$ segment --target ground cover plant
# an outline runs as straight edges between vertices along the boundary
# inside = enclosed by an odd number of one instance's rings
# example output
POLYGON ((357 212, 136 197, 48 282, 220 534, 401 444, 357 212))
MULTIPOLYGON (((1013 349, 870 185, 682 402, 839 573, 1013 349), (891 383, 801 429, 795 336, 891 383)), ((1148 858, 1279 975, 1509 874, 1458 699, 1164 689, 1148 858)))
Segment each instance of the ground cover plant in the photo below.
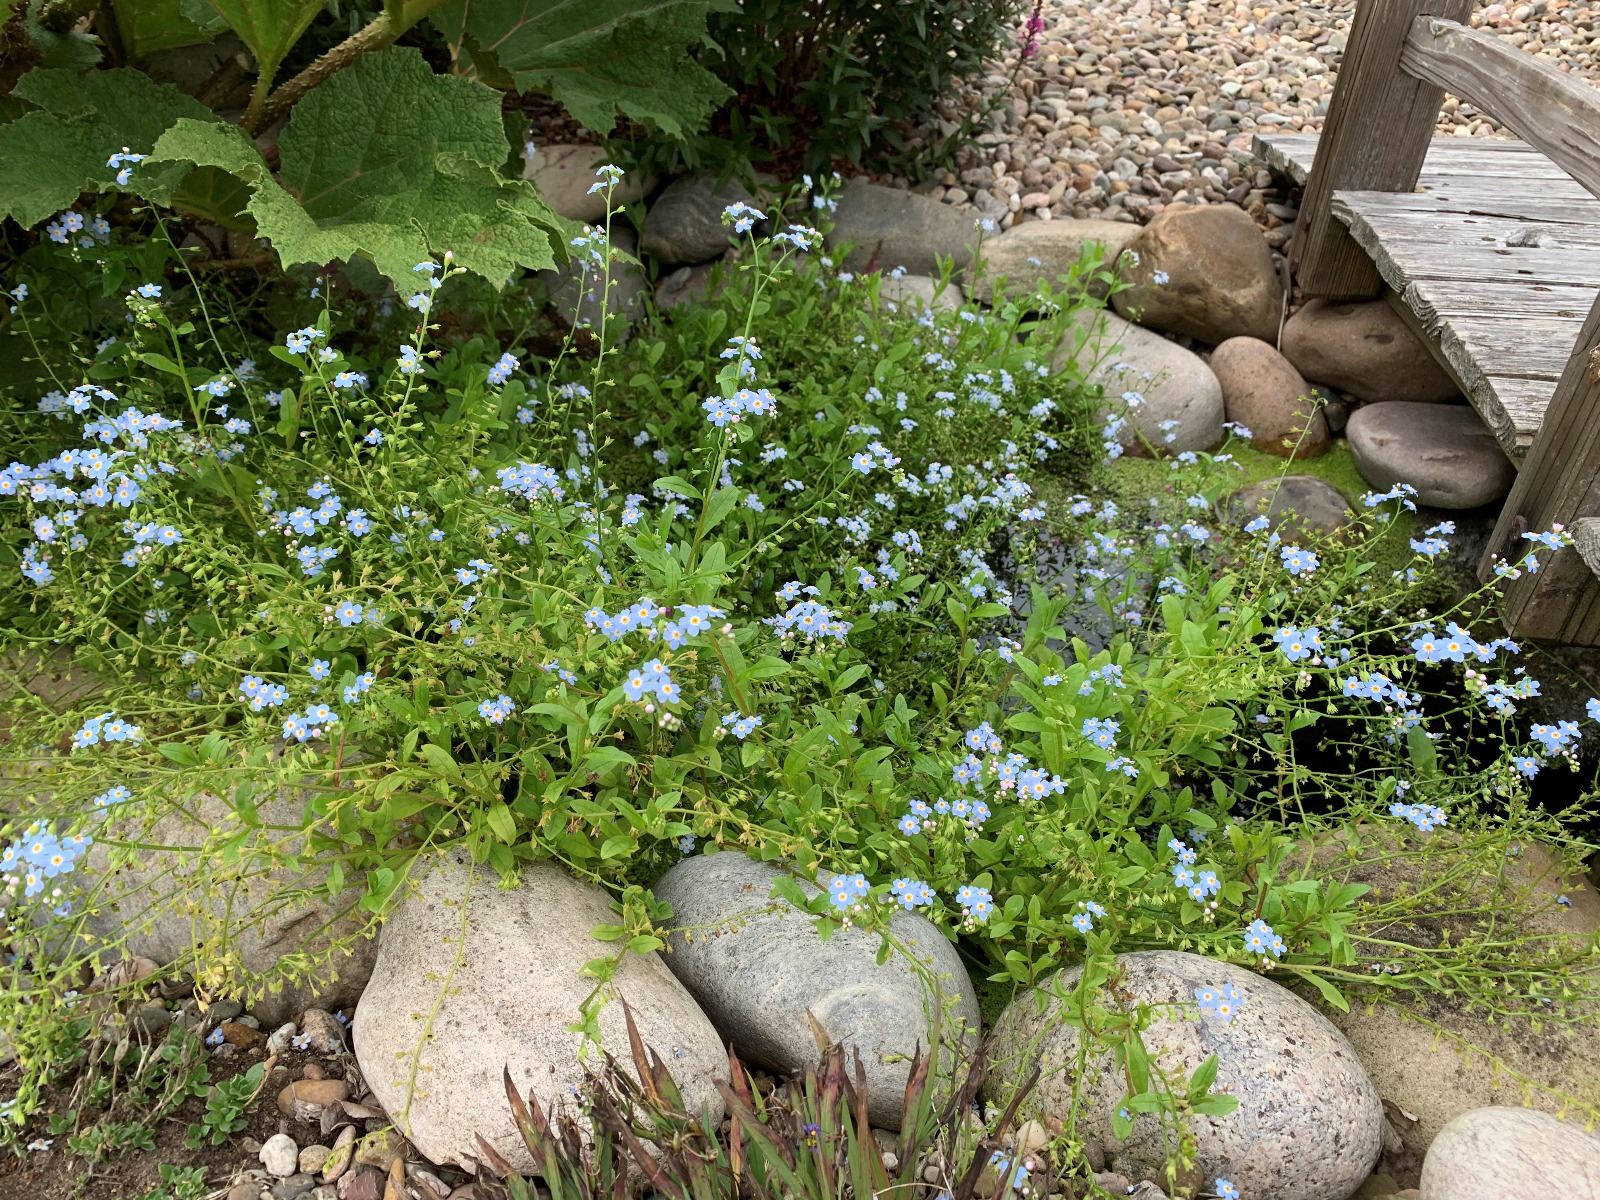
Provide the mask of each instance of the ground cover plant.
MULTIPOLYGON (((405 289, 357 296, 339 271, 260 291, 199 280, 177 250, 171 215, 114 195, 52 215, 7 277, 7 331, 28 369, 3 417, 16 461, 0 473, 8 734, 4 869, 13 948, 0 1018, 20 1070, 7 1112, 19 1146, 36 1136, 41 1090, 81 1065, 75 1024, 94 1016, 76 991, 119 956, 125 935, 100 934, 109 869, 141 860, 163 818, 220 804, 228 813, 192 848, 200 886, 152 903, 205 906, 245 881, 315 865, 311 890, 363 927, 381 920, 431 854, 458 844, 509 881, 528 859, 553 859, 616 896, 616 955, 653 951, 673 919, 648 886, 684 854, 740 851, 791 864, 826 894, 783 890, 828 936, 844 923, 879 929, 896 906, 923 911, 958 944, 994 1010, 1066 963, 1087 962, 1074 1019, 1130 1064, 1126 1120, 1174 1122, 1173 1180, 1189 1151, 1183 1120, 1230 1107, 1204 1072, 1170 1081, 1141 1065, 1141 1013, 1104 1002, 1119 950, 1178 947, 1268 973, 1343 1008, 1353 997, 1464 994, 1496 1018, 1574 1024, 1593 1012, 1592 945, 1528 934, 1407 940, 1405 929, 1446 915, 1471 930, 1543 903, 1507 873, 1507 859, 1536 839, 1582 855, 1571 821, 1528 803, 1529 780, 1570 766, 1584 729, 1525 717, 1538 691, 1509 641, 1469 629, 1476 609, 1437 602, 1450 528, 1411 530, 1408 566, 1379 573, 1372 552, 1410 501, 1403 489, 1371 497, 1341 541, 1301 542, 1223 504, 1240 472, 1227 448, 1164 460, 1174 491, 1142 508, 1089 497, 1090 467, 1115 449, 1134 391, 1099 398, 1082 381, 1100 354, 1074 317, 1117 283, 1097 259, 1028 297, 934 314, 884 299, 881 278, 843 271, 804 224, 824 186, 771 214, 735 205, 725 216, 744 248, 707 299, 620 339, 610 319, 535 355, 528 293, 495 293, 445 252, 407 267, 405 289), (40 673, 69 667, 93 689, 51 704, 27 687, 40 673), (1378 893, 1355 877, 1374 863, 1402 864, 1427 885, 1378 893)), ((333 968, 336 942, 249 971, 235 946, 246 916, 225 910, 176 964, 208 996, 250 996, 333 968)), ((622 263, 601 229, 567 244, 604 298, 622 263)), ((1563 533, 1530 534, 1526 571, 1563 533)), ((1060 1130, 1063 1171, 1077 1170, 1075 1131, 1060 1130)), ((617 957, 591 963, 599 1003, 617 957)), ((1195 1001, 1226 1019, 1227 995, 1195 1001)))

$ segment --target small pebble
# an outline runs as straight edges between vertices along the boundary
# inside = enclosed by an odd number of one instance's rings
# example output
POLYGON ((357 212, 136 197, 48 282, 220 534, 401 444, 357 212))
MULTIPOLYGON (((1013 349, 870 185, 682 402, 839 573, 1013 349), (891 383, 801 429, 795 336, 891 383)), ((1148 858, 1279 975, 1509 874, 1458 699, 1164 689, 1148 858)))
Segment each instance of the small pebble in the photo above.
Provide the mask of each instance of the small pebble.
POLYGON ((287 1177, 296 1173, 298 1166, 298 1147, 292 1138, 285 1134, 280 1133, 272 1136, 260 1148, 258 1158, 270 1174, 281 1177, 287 1177))

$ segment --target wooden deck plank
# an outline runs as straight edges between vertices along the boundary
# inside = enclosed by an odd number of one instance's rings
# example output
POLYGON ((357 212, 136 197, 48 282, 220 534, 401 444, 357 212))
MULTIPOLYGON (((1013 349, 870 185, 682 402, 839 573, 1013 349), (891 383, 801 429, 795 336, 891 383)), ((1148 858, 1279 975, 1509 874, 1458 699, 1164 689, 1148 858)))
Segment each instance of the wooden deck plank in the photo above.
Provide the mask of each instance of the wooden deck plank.
MULTIPOLYGON (((1519 462, 1531 444, 1600 286, 1600 202, 1533 147, 1520 141, 1438 138, 1430 145, 1416 193, 1338 192, 1331 208, 1374 262, 1419 331, 1430 339, 1508 455, 1519 462)), ((1269 134, 1256 136, 1256 150, 1271 167, 1300 181, 1309 174, 1318 135, 1269 134)))

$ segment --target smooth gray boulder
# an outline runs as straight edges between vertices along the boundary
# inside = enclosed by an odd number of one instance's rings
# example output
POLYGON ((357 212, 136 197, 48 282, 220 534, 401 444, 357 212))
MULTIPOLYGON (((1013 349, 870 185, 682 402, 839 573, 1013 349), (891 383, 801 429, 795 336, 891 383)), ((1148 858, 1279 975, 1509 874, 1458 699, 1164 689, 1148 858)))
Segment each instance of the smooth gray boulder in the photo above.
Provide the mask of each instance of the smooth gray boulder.
POLYGON ((1345 432, 1359 473, 1376 489, 1387 490, 1402 482, 1417 488, 1416 503, 1451 509, 1474 509, 1505 496, 1517 472, 1490 430, 1470 406, 1393 401, 1365 405, 1352 414, 1345 432))
POLYGON ((1086 383, 1102 386, 1105 398, 1099 412, 1124 414, 1127 424, 1118 435, 1118 442, 1132 454, 1146 453, 1137 432, 1161 454, 1212 449, 1223 441, 1224 402, 1221 385, 1211 368, 1197 355, 1158 334, 1132 324, 1108 309, 1080 309, 1052 359, 1052 371, 1077 370, 1084 373, 1086 383), (1121 398, 1131 393, 1138 403, 1121 398), (1168 420, 1177 424, 1162 429, 1168 420))
POLYGON ((1600 1200, 1600 1140, 1583 1131, 1580 1118, 1565 1122, 1547 1113, 1521 1108, 1495 1106, 1473 1110, 1448 1122, 1433 1141, 1421 1170, 1420 1200, 1504 1200, 1508 1197, 1548 1197, 1552 1200, 1600 1200))
POLYGON ((1314 392, 1289 361, 1271 345, 1254 337, 1227 338, 1211 355, 1210 364, 1221 385, 1228 420, 1249 429, 1255 449, 1283 458, 1311 458, 1325 452, 1331 437, 1314 392))
MULTIPOLYGON (((1241 967, 1182 952, 1150 951, 1120 955, 1118 994, 1127 1002, 1159 1006, 1143 1036, 1151 1057, 1170 1073, 1188 1076, 1214 1053, 1220 1063, 1214 1087, 1238 1098, 1240 1106, 1226 1117, 1196 1116, 1189 1121, 1202 1177, 1230 1179, 1243 1195, 1281 1200, 1346 1200, 1369 1175, 1382 1150, 1384 1111, 1377 1092, 1349 1043, 1320 1013, 1294 993, 1241 967), (1195 1014, 1195 990, 1231 984, 1242 994, 1231 1022, 1195 1014)), ((988 1090, 997 1101, 1031 1056, 1043 1067, 1040 1083, 1023 1104, 1024 1116, 1065 1120, 1072 1105, 1079 1030, 1060 1021, 1061 1001, 1052 999, 1041 1015, 1032 992, 1016 997, 998 1022, 996 1064, 1012 1064, 991 1072, 988 1090)), ((1115 1137, 1111 1118, 1127 1096, 1126 1077, 1110 1053, 1090 1060, 1080 1082, 1078 1136, 1098 1140, 1106 1149, 1110 1169, 1133 1180, 1163 1178, 1164 1136, 1156 1115, 1139 1116, 1127 1141, 1115 1137)), ((1061 972, 1046 987, 1071 990, 1082 971, 1078 966, 1061 972)))
MULTIPOLYGON (((959 1023, 971 1034, 979 1029, 976 994, 955 949, 937 926, 915 912, 897 911, 889 922, 892 935, 918 962, 917 968, 900 952, 878 965, 879 936, 854 928, 840 929, 825 943, 818 936, 809 916, 770 896, 780 869, 733 851, 687 858, 668 871, 653 889, 657 899, 671 902, 674 911, 667 964, 700 1003, 723 1038, 753 1063, 779 1071, 794 1071, 817 1058, 817 1047, 806 1016, 808 1009, 832 1038, 859 1052, 867 1075, 870 1119, 876 1128, 899 1129, 912 1057, 918 1046, 928 1053, 935 986, 949 1002, 943 1017, 943 1037, 954 1038, 959 1023)), ((814 896, 819 889, 801 880, 801 889, 814 896)))
MULTIPOLYGON (((627 221, 612 221, 611 247, 629 258, 612 257, 608 273, 605 260, 589 247, 571 247, 572 256, 565 265, 536 273, 546 287, 558 318, 569 328, 589 329, 598 337, 603 319, 609 313, 608 344, 624 342, 633 325, 645 314, 644 296, 650 286, 634 257, 638 238, 627 221)), ((604 241, 597 231, 591 234, 598 246, 604 241)))
MULTIPOLYGON (((1103 270, 1114 273, 1119 253, 1142 232, 1140 225, 1106 220, 1064 218, 1047 221, 1029 221, 983 241, 981 252, 984 260, 984 275, 975 279, 973 267, 969 265, 965 279, 969 292, 986 303, 993 299, 993 281, 1005 279, 1005 293, 1030 292, 1042 281, 1061 288, 1059 277, 1069 275, 1087 248, 1097 247, 1103 270)), ((1103 297, 1109 289, 1082 278, 1085 288, 1103 297)))
POLYGON ((1296 474, 1249 484, 1224 500, 1224 510, 1230 523, 1236 526, 1244 524, 1263 514, 1268 518, 1268 529, 1325 536, 1335 534, 1353 519, 1354 513, 1344 495, 1333 485, 1316 476, 1296 474))
POLYGON ((953 258, 957 270, 966 266, 978 235, 972 217, 917 193, 880 186, 858 178, 847 181, 838 198, 838 209, 831 215, 835 225, 824 241, 829 249, 847 241, 854 246, 841 265, 857 272, 872 267, 888 271, 899 265, 912 274, 938 276, 940 257, 953 258))
POLYGON ((738 180, 731 178, 719 188, 715 175, 698 175, 680 178, 667 186, 648 209, 642 227, 641 249, 657 258, 663 265, 694 264, 721 257, 736 239, 731 227, 723 223, 722 216, 725 209, 736 202, 753 203, 753 197, 738 180))
POLYGON ((933 312, 952 312, 958 310, 965 301, 961 286, 953 281, 941 290, 937 279, 924 275, 907 274, 897 277, 885 273, 881 279, 878 296, 880 303, 888 302, 902 308, 915 309, 927 309, 933 312))
MULTIPOLYGON (((588 961, 616 954, 619 944, 594 940, 590 930, 615 921, 607 892, 572 878, 556 864, 535 861, 522 869, 519 888, 502 890, 494 870, 474 866, 465 851, 453 851, 417 873, 412 889, 383 927, 376 967, 356 1011, 352 1031, 360 1069, 379 1104, 422 1154, 433 1163, 460 1165, 481 1155, 474 1138, 480 1134, 515 1167, 530 1173, 534 1166, 512 1120, 501 1076, 507 1066, 522 1095, 532 1086, 547 1112, 574 1101, 574 1088, 585 1081, 581 1034, 571 1030, 596 982, 579 974, 588 961)), ((625 955, 599 1001, 600 1045, 632 1070, 621 999, 631 1007, 642 1041, 665 1061, 693 1113, 708 1105, 719 1120, 724 1105, 711 1080, 727 1073, 727 1059, 717 1032, 657 953, 625 955)))

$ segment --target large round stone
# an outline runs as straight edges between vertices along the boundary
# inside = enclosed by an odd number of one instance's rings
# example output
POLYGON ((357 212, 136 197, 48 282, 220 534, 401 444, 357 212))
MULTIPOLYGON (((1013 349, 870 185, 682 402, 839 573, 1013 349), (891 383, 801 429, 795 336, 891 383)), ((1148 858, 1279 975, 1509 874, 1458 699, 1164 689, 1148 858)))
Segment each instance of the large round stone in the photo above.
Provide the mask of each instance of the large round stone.
POLYGON ((1231 524, 1242 525, 1261 515, 1267 516, 1271 530, 1282 529, 1286 537, 1295 533, 1313 536, 1331 536, 1352 521, 1353 512, 1343 494, 1331 484, 1316 476, 1296 474, 1254 483, 1240 489, 1224 502, 1224 508, 1231 524))
MULTIPOLYGON (((898 1130, 913 1053, 929 1050, 936 993, 944 1000, 943 1037, 978 1031, 979 1015, 975 992, 954 947, 937 927, 915 912, 899 911, 890 920, 890 932, 905 950, 878 964, 879 935, 852 928, 839 929, 826 943, 819 938, 809 916, 770 895, 781 870, 733 851, 687 858, 672 868, 654 887, 654 896, 673 905, 671 952, 665 961, 701 1004, 723 1037, 751 1062, 779 1071, 792 1071, 817 1058, 817 1046, 806 1014, 810 1012, 831 1038, 860 1054, 866 1073, 872 1125, 898 1130)), ((814 896, 819 889, 801 880, 801 889, 814 896)))
POLYGON ((1228 420, 1249 428, 1253 445, 1258 450, 1284 458, 1310 458, 1325 452, 1329 441, 1327 425, 1311 388, 1284 356, 1264 341, 1251 337, 1235 337, 1220 344, 1212 355, 1210 365, 1221 385, 1228 420))
POLYGON ((978 237, 971 216, 917 193, 877 185, 854 177, 840 191, 833 227, 825 241, 830 249, 848 241, 853 247, 842 263, 853 271, 902 267, 909 273, 939 276, 941 258, 951 258, 958 269, 966 266, 978 237))
POLYGON ((752 196, 737 179, 730 179, 719 187, 713 174, 681 177, 667 186, 648 209, 642 227, 640 250, 655 256, 664 265, 695 264, 721 257, 735 240, 731 227, 723 223, 722 216, 725 209, 736 202, 752 203, 752 196))
MULTIPOLYGON (((507 1066, 522 1095, 532 1086, 546 1112, 573 1101, 573 1089, 584 1081, 581 1034, 572 1030, 596 984, 580 974, 586 962, 616 953, 617 943, 595 941, 590 930, 616 921, 606 894, 545 861, 525 866, 516 889, 501 890, 496 874, 458 851, 445 855, 428 870, 383 927, 373 976, 357 1008, 353 1029, 358 1065, 380 1105, 424 1156, 436 1164, 460 1164, 481 1155, 474 1138, 479 1134, 514 1165, 529 1173, 534 1165, 513 1123, 501 1075, 507 1066)), ((727 1059, 715 1029, 656 953, 624 956, 598 1000, 600 1044, 625 1064, 631 1062, 622 999, 630 1006, 643 1041, 665 1061, 693 1113, 708 1104, 719 1117, 724 1106, 711 1081, 727 1072, 727 1059)))
MULTIPOLYGON (((1369 1176, 1382 1148, 1384 1115, 1380 1099, 1347 1040, 1309 1004, 1282 987, 1243 968, 1179 951, 1146 951, 1119 956, 1118 1001, 1103 995, 1102 1002, 1158 1005, 1143 1038, 1152 1059, 1173 1075, 1189 1075, 1214 1053, 1220 1062, 1214 1090, 1224 1089, 1241 1102, 1235 1112, 1223 1117, 1198 1116, 1189 1121, 1203 1178, 1227 1178, 1245 1195, 1279 1200, 1344 1200, 1369 1176), (1195 989, 1232 983, 1243 996, 1232 1022, 1194 1015, 1195 989)), ((1042 1067, 1041 1080, 1022 1107, 1028 1115, 1065 1121, 1073 1104, 1079 1030, 1061 1021, 1061 1001, 1052 999, 1041 1015, 1031 992, 1014 999, 997 1026, 1000 1043, 994 1062, 1013 1064, 1012 1073, 1032 1058, 1042 1067)), ((1165 1139, 1157 1116, 1140 1116, 1126 1142, 1116 1139, 1111 1118, 1128 1096, 1125 1076, 1110 1053, 1090 1059, 1080 1081, 1078 1130, 1106 1147, 1110 1169, 1132 1180, 1162 1178, 1165 1139)), ((1082 967, 1062 971, 1049 986, 1052 991, 1074 988, 1082 967)), ((1010 1078, 991 1076, 991 1088, 998 1099, 1010 1078)))
MULTIPOLYGON (((605 148, 596 145, 550 144, 538 146, 534 154, 525 160, 523 178, 534 183, 546 204, 559 215, 575 221, 597 225, 603 222, 607 209, 607 195, 603 192, 590 192, 593 185, 600 181, 596 169, 611 160, 605 148)), ((610 204, 616 209, 638 201, 654 187, 654 180, 631 172, 621 179, 611 193, 610 204)))
POLYGON ((1326 384, 1370 402, 1392 401, 1441 402, 1458 398, 1461 389, 1389 303, 1382 301, 1343 303, 1314 299, 1307 303, 1284 324, 1282 351, 1307 380, 1326 384))
MULTIPOLYGON (((1068 276, 1086 249, 1094 248, 1103 270, 1114 271, 1120 251, 1140 234, 1140 226, 1131 223, 1071 218, 1047 221, 1030 221, 988 238, 982 243, 983 275, 976 278, 970 265, 967 274, 968 291, 985 302, 993 301, 994 282, 1003 279, 1005 294, 1030 293, 1041 281, 1061 288, 1060 277, 1068 276)), ((1080 283, 1104 297, 1107 289, 1090 287, 1090 280, 1083 278, 1080 283)))
POLYGON ((1440 508, 1471 509, 1496 501, 1508 491, 1517 472, 1489 429, 1470 406, 1427 404, 1394 401, 1364 406, 1351 415, 1346 433, 1358 471, 1374 488, 1385 491, 1402 482, 1417 488, 1416 502, 1440 508))
POLYGON ((79 939, 60 949, 75 953, 118 943, 125 954, 190 969, 205 945, 228 945, 230 974, 222 981, 223 993, 249 999, 251 1012, 270 1029, 314 1004, 334 1010, 355 1002, 373 969, 377 949, 362 916, 351 911, 347 896, 330 901, 325 886, 330 860, 309 854, 299 863, 290 857, 305 835, 287 836, 285 830, 301 830, 305 812, 304 798, 277 794, 261 801, 248 822, 227 800, 203 793, 163 812, 161 802, 135 801, 112 807, 83 865, 85 885, 96 887, 96 903, 84 913, 79 939), (223 840, 230 840, 243 864, 256 856, 282 856, 271 870, 242 869, 235 880, 219 875, 214 854, 223 840), (303 956, 321 963, 300 980, 280 974, 280 961, 303 956), (112 840, 138 848, 123 859, 112 840))
POLYGON ((1600 1141, 1583 1131, 1579 1122, 1564 1122, 1547 1113, 1512 1107, 1485 1107, 1460 1115, 1443 1128, 1431 1147, 1421 1170, 1420 1200, 1504 1200, 1508 1197, 1548 1197, 1563 1200, 1600 1200, 1600 1141))
POLYGON ((1282 288, 1270 251, 1250 216, 1231 204, 1168 208, 1148 225, 1127 247, 1137 254, 1137 262, 1124 257, 1122 277, 1130 286, 1112 298, 1118 312, 1147 326, 1217 344, 1235 336, 1250 336, 1275 343, 1281 314, 1282 288))
POLYGON ((1222 389, 1213 371, 1200 357, 1164 337, 1129 322, 1109 310, 1079 309, 1057 349, 1051 368, 1057 371, 1075 368, 1085 374, 1087 383, 1102 387, 1106 400, 1100 415, 1112 412, 1126 416, 1127 424, 1117 439, 1130 453, 1143 454, 1145 442, 1159 451, 1175 453, 1212 449, 1223 440, 1224 403, 1222 389), (1164 422, 1176 422, 1163 430, 1164 422))

